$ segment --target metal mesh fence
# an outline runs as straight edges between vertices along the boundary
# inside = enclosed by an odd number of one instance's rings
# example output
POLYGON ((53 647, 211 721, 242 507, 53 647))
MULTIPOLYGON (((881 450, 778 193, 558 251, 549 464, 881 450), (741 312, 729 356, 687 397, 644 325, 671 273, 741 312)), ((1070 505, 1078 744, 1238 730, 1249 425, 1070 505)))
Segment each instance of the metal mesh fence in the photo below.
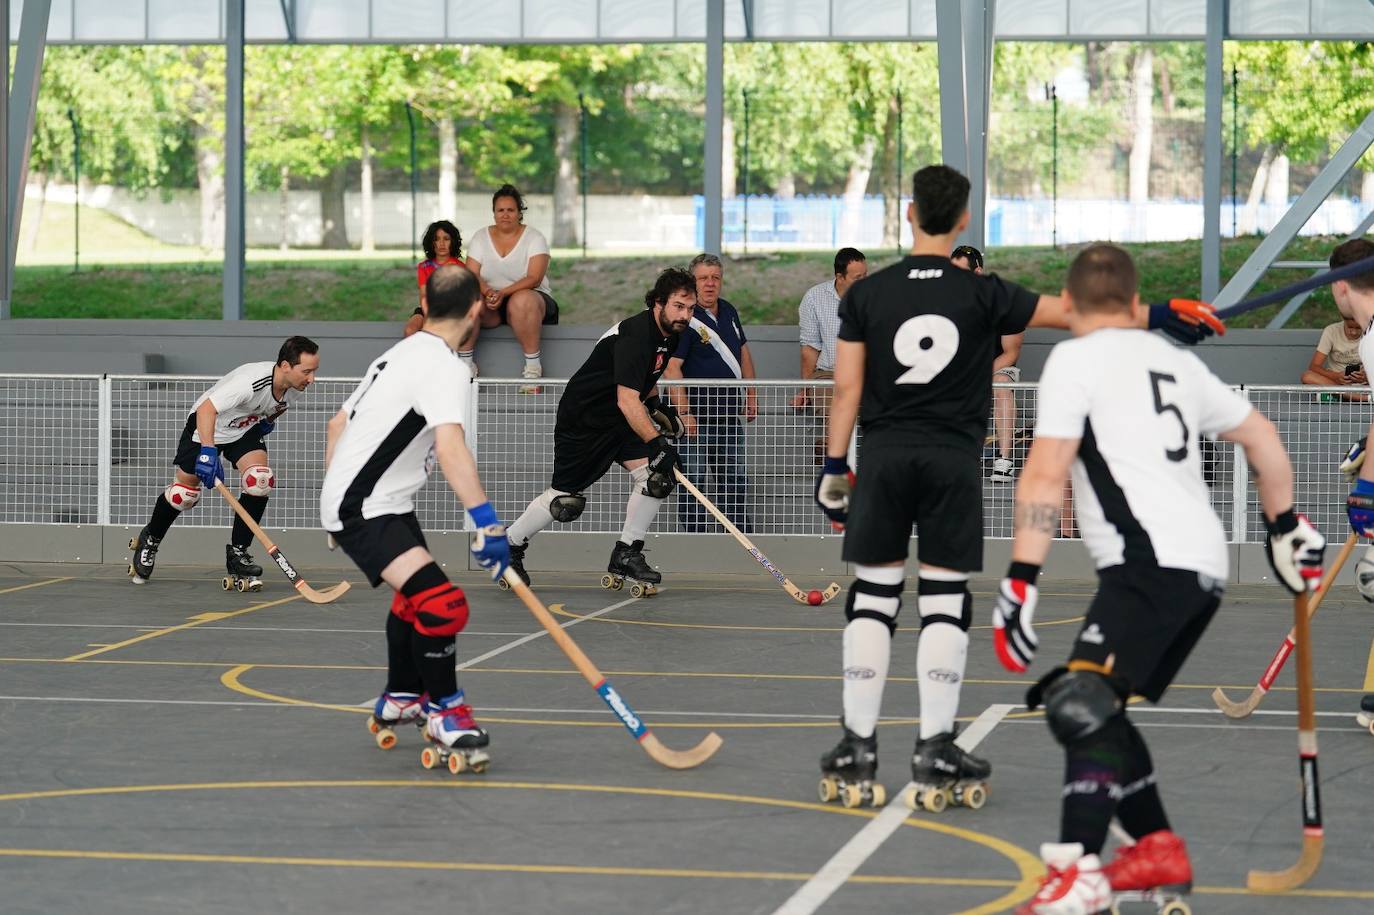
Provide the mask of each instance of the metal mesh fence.
MULTIPOLYGON (((142 525, 171 477, 171 460, 193 401, 216 380, 209 376, 0 376, 0 522, 142 525)), ((811 491, 822 453, 832 383, 758 380, 746 388, 732 381, 663 385, 685 389, 699 426, 679 448, 687 475, 743 530, 751 534, 824 535, 830 528, 812 503, 811 491)), ((1372 412, 1364 389, 1344 388, 1339 394, 1305 386, 1256 386, 1243 389, 1253 404, 1275 422, 1292 458, 1298 504, 1329 538, 1343 531, 1346 484, 1335 468, 1346 448, 1368 431, 1372 412)), ((491 500, 508 523, 551 483, 554 418, 566 381, 544 380, 542 394, 519 394, 520 379, 481 379, 470 393, 478 407, 469 438, 491 500)), ((264 521, 271 528, 317 528, 326 423, 357 384, 353 379, 323 379, 298 396, 267 442, 278 485, 264 521)), ((1031 446, 1038 389, 1033 384, 998 384, 983 454, 984 533, 991 538, 1010 538, 1016 477, 1031 446)), ((1227 442, 1198 442, 1213 505, 1234 542, 1258 542, 1264 531, 1258 500, 1241 452, 1227 442)), ((578 521, 558 529, 609 534, 620 531, 631 480, 615 464, 588 492, 587 509, 578 521)), ((464 529, 461 506, 437 470, 415 501, 423 527, 434 532, 464 529)), ((687 494, 678 490, 657 517, 653 529, 657 533, 716 533, 720 526, 687 494)), ((210 494, 178 523, 196 526, 228 526, 231 514, 223 501, 210 494)), ((1060 536, 1077 537, 1067 493, 1060 536)), ((226 475, 230 489, 238 490, 237 473, 226 475)))

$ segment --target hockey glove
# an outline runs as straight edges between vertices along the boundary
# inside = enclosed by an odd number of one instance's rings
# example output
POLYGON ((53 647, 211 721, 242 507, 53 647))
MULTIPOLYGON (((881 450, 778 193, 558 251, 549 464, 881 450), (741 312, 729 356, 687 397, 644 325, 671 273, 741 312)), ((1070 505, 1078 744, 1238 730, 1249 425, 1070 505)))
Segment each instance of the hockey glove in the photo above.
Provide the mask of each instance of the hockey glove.
POLYGON ((1358 536, 1374 539, 1374 482, 1357 478, 1352 489, 1347 497, 1347 511, 1351 527, 1358 536))
POLYGON ((677 440, 684 436, 686 432, 685 426, 676 408, 670 403, 653 394, 644 403, 650 417, 666 437, 672 440, 677 440))
POLYGON ((1014 673, 1026 673, 1038 646, 1038 640, 1033 629, 1033 619, 1038 593, 1035 582, 1040 567, 1028 563, 1012 562, 1006 576, 1001 582, 993 613, 994 646, 997 657, 1005 669, 1014 673))
MULTIPOLYGON (((1321 579, 1325 539, 1310 523, 1307 518, 1290 508, 1271 520, 1264 518, 1268 534, 1265 546, 1267 558, 1279 581, 1294 594, 1316 589, 1321 579)), ((1374 494, 1374 484, 1370 484, 1370 492, 1374 494)))
POLYGON ((493 580, 499 580, 510 563, 510 549, 505 527, 501 525, 494 509, 489 502, 472 508, 469 513, 477 529, 472 541, 470 551, 480 566, 490 571, 493 580))
POLYGON ((1355 574, 1357 589, 1364 600, 1368 602, 1374 603, 1374 546, 1370 546, 1355 567, 1355 574))
POLYGON ((827 456, 817 479, 814 496, 816 502, 827 517, 836 531, 842 530, 847 518, 850 497, 855 481, 855 474, 848 466, 846 458, 838 458, 827 456))
POLYGON ((676 483, 676 470, 680 469, 681 465, 679 454, 666 436, 660 435, 649 441, 650 456, 647 465, 651 478, 655 477, 668 482, 669 488, 676 483))
POLYGON ((203 445, 200 449, 195 466, 195 474, 206 489, 213 489, 216 482, 224 478, 223 471, 218 449, 211 445, 203 445))
POLYGON ((260 420, 256 425, 260 435, 264 437, 271 434, 275 428, 275 422, 269 419, 260 420))
POLYGON ((1348 484, 1353 486, 1356 482, 1365 457, 1365 440, 1361 439, 1353 444, 1347 451, 1339 465, 1339 470, 1344 476, 1348 484))
POLYGON ((1149 306, 1148 328, 1152 330, 1160 330, 1179 342, 1188 345, 1195 345, 1214 333, 1224 335, 1226 328, 1222 321, 1216 317, 1214 308, 1210 305, 1199 301, 1184 299, 1172 299, 1162 303, 1154 303, 1149 306))

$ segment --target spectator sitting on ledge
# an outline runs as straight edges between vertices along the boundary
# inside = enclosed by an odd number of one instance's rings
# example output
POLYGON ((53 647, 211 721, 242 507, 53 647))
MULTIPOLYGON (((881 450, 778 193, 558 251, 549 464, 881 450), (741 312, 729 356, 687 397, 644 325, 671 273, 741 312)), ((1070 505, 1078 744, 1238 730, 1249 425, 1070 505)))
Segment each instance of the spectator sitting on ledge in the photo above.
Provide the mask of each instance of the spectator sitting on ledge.
MULTIPOLYGON (((1362 335, 1362 329, 1354 316, 1346 316, 1339 322, 1330 324, 1324 328, 1309 365, 1301 376, 1301 382, 1306 385, 1327 386, 1365 386, 1369 383, 1362 366, 1359 353, 1359 345, 1362 335)), ((1332 391, 1332 396, 1339 396, 1343 399, 1365 401, 1369 397, 1363 393, 1342 393, 1337 395, 1332 391)))

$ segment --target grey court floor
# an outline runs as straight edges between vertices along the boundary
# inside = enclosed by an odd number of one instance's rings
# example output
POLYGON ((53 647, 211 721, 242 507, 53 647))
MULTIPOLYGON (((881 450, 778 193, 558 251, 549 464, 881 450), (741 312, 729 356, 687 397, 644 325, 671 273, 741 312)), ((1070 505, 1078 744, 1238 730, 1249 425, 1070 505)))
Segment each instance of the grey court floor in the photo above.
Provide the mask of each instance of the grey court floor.
MULTIPOLYGON (((592 576, 545 575, 535 586, 575 639, 668 746, 686 748, 714 729, 725 741, 716 756, 694 771, 669 771, 650 760, 520 605, 476 574, 462 573, 474 616, 457 643, 461 682, 492 735, 492 766, 484 776, 420 768, 418 735, 404 732, 396 750, 380 752, 366 732, 363 706, 383 685, 385 599, 359 582, 335 605, 306 604, 278 576, 258 595, 223 593, 215 569, 165 568, 141 588, 110 566, 0 566, 0 911, 7 913, 309 912, 752 913, 797 912, 991 913, 1009 910, 1034 891, 1038 844, 1056 834, 1061 756, 1041 721, 1021 707, 1026 683, 997 666, 986 625, 973 632, 962 710, 985 734, 978 748, 994 762, 991 798, 984 810, 898 816, 883 834, 877 810, 850 811, 816 801, 817 757, 836 740, 843 596, 822 609, 797 606, 765 576, 695 580, 672 576, 658 597, 635 601, 598 587, 592 576)), ((1374 613, 1347 584, 1335 589, 1315 620, 1327 848, 1318 876, 1293 898, 1255 897, 1243 891, 1248 868, 1283 869, 1296 859, 1300 836, 1291 669, 1254 717, 1233 723, 1215 711, 1208 694, 1221 683, 1238 699, 1252 686, 1291 623, 1291 604, 1275 587, 1233 587, 1222 613, 1160 708, 1132 712, 1150 742, 1175 828, 1189 840, 1196 871, 1195 912, 1374 912, 1374 739, 1351 718, 1370 670, 1374 613)), ((881 733, 881 776, 892 794, 906 782, 916 706, 914 626, 898 632, 881 733)), ((1090 586, 1047 584, 1042 595, 1040 672, 1066 654, 1090 586)), ((975 587, 977 622, 988 621, 991 582, 975 587)), ((315 572, 318 587, 338 581, 338 573, 315 572)))

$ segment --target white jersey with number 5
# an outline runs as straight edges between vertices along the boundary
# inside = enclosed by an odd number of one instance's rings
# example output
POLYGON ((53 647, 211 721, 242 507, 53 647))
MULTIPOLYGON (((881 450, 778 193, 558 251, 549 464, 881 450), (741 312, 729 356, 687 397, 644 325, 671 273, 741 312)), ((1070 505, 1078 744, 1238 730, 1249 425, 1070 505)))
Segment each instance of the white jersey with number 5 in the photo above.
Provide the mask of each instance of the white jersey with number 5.
POLYGON ((1148 331, 1109 327, 1055 345, 1048 359, 1038 388, 1036 438, 1081 439, 1072 474, 1077 523, 1098 569, 1125 563, 1191 570, 1224 581, 1228 574, 1226 539, 1202 475, 1198 436, 1213 438, 1238 426, 1251 413, 1251 404, 1210 372, 1198 358, 1148 331))
POLYGON ((423 330, 399 342, 370 365, 362 381, 341 407, 350 418, 337 443, 321 489, 320 518, 324 529, 337 532, 347 524, 388 514, 405 514, 413 511, 413 496, 428 480, 437 425, 467 423, 471 373, 442 338, 423 330))

